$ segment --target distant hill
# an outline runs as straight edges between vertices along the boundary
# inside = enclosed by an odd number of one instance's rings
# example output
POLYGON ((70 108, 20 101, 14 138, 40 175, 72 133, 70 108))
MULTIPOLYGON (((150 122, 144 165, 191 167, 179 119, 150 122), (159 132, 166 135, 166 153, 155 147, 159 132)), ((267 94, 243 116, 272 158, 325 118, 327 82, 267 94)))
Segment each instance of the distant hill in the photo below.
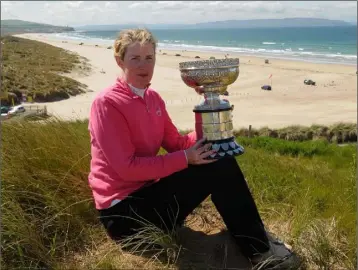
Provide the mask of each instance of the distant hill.
POLYGON ((344 21, 338 20, 333 20, 314 18, 285 18, 283 19, 268 19, 246 20, 233 20, 212 22, 202 23, 195 24, 196 27, 203 28, 272 28, 295 27, 311 27, 344 26, 349 26, 353 24, 344 21))
POLYGON ((57 26, 46 24, 32 22, 19 20, 1 20, 1 36, 6 35, 16 34, 29 33, 50 33, 65 32, 74 31, 74 28, 66 26, 57 26))
POLYGON ((244 20, 233 20, 210 22, 199 23, 193 24, 132 24, 110 25, 88 25, 75 27, 76 30, 93 31, 114 30, 114 31, 125 28, 130 28, 139 26, 144 27, 151 29, 205 29, 242 28, 272 28, 295 27, 312 27, 345 26, 350 26, 354 25, 354 24, 339 20, 334 20, 315 18, 286 18, 282 19, 266 19, 244 20))

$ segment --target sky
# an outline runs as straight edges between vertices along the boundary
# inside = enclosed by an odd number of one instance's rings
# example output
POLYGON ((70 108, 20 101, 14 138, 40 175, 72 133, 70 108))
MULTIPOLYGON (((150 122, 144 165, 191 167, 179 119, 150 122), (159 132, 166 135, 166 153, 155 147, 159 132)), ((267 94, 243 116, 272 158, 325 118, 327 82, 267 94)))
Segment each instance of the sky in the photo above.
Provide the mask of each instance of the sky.
POLYGON ((305 17, 310 17, 340 20, 351 22, 357 22, 357 1, 322 1, 1 1, 1 19, 17 19, 63 26, 99 25, 108 24, 187 24, 212 21, 258 19, 305 17))

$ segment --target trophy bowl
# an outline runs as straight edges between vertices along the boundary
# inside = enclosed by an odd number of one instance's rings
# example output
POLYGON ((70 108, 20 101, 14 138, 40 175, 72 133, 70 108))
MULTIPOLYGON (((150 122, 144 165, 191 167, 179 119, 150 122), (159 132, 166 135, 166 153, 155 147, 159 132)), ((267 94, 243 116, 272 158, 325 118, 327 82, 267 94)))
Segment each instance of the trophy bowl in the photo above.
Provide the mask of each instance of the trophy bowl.
POLYGON ((236 81, 239 75, 239 59, 220 59, 184 62, 179 63, 179 68, 183 82, 188 86, 195 89, 197 93, 204 96, 204 100, 199 104, 194 107, 195 119, 195 128, 198 140, 205 137, 207 142, 212 143, 212 149, 218 151, 209 157, 209 159, 218 159, 226 157, 230 157, 243 154, 244 148, 236 142, 233 132, 232 114, 233 106, 230 105, 229 101, 220 99, 220 95, 224 94, 227 90, 228 86, 236 81))
POLYGON ((199 94, 206 92, 215 92, 219 94, 223 94, 226 90, 227 86, 235 82, 239 75, 239 59, 219 59, 215 60, 209 60, 195 61, 183 62, 179 63, 179 68, 181 73, 181 77, 185 84, 190 87, 195 88, 202 85, 205 89, 205 91, 200 91, 199 94))

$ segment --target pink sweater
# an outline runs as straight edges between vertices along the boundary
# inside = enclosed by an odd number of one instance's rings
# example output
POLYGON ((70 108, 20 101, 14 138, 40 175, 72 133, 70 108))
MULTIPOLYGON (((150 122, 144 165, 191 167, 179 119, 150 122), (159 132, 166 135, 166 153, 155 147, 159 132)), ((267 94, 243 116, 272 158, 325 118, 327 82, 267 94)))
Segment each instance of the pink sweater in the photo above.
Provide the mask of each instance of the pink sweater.
POLYGON ((100 92, 92 103, 89 121, 89 128, 91 140, 91 167, 89 177, 89 182, 97 209, 107 209, 115 198, 121 200, 150 180, 158 180, 188 167, 184 150, 192 146, 196 140, 195 131, 182 137, 172 122, 166 110, 164 102, 158 93, 149 88, 145 91, 144 99, 134 94, 127 83, 119 78, 114 85, 100 92), (169 153, 164 155, 157 155, 161 146, 169 153))

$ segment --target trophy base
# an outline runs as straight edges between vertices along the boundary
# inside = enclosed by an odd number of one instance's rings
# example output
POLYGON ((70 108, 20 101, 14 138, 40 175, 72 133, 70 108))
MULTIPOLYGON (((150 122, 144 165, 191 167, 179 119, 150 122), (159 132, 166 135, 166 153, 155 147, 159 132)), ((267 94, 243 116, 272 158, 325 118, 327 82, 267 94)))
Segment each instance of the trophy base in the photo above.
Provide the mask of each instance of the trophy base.
POLYGON ((219 159, 236 156, 242 155, 244 152, 244 148, 235 141, 235 137, 231 137, 231 138, 221 140, 213 141, 207 141, 204 143, 212 143, 212 147, 208 150, 212 150, 212 149, 217 151, 215 154, 211 155, 205 159, 211 160, 212 159, 219 159))

